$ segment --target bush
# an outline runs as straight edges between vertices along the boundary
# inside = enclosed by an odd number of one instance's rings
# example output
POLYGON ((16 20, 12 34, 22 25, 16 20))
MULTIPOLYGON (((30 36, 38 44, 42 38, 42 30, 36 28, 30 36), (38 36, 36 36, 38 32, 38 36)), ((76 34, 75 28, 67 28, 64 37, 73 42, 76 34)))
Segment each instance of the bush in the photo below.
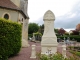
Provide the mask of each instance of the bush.
POLYGON ((28 34, 28 37, 33 37, 33 34, 28 34))
POLYGON ((42 34, 38 32, 36 32, 35 34, 34 32, 35 40, 41 41, 42 34))
POLYGON ((80 57, 80 52, 75 51, 77 52, 70 50, 71 53, 76 55, 80 57))
POLYGON ((66 35, 62 36, 58 36, 56 37, 60 38, 64 40, 64 36, 67 40, 67 37, 70 37, 70 40, 73 40, 73 38, 78 42, 80 42, 80 36, 78 35, 66 35))
POLYGON ((76 55, 80 57, 80 52, 76 52, 76 55))
POLYGON ((9 56, 17 54, 20 50, 21 46, 21 38, 22 30, 21 32, 22 28, 21 24, 15 23, 17 22, 12 22, 9 20, 4 19, 0 19, 0 60, 7 60, 9 56))
POLYGON ((62 54, 58 53, 54 54, 47 55, 43 54, 43 55, 38 54, 38 60, 79 60, 76 56, 72 57, 64 58, 62 54))

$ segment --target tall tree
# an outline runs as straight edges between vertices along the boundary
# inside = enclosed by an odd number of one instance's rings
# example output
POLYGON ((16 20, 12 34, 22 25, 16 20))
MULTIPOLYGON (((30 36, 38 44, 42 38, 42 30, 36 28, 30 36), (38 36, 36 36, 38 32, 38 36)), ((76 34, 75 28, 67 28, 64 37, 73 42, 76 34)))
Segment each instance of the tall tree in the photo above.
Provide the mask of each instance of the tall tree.
POLYGON ((54 28, 55 33, 58 33, 58 29, 56 29, 54 28))
POLYGON ((59 34, 61 34, 61 35, 65 34, 66 31, 62 28, 59 29, 59 34))
POLYGON ((42 24, 43 25, 40 25, 39 31, 42 35, 44 31, 44 24, 42 24))
POLYGON ((36 23, 29 23, 28 28, 28 33, 31 34, 37 32, 38 32, 39 28, 38 24, 36 23))

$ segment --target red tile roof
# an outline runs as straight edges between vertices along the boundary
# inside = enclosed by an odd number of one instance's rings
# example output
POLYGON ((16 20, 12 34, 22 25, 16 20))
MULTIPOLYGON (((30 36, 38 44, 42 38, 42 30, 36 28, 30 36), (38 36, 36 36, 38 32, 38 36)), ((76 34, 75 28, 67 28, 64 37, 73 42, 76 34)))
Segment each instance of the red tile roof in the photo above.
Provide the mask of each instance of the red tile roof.
POLYGON ((12 10, 19 11, 25 18, 29 18, 29 17, 25 15, 23 11, 18 7, 11 1, 9 0, 0 0, 0 8, 3 8, 12 10))
POLYGON ((14 3, 9 0, 0 0, 0 7, 12 9, 19 10, 19 9, 14 3))

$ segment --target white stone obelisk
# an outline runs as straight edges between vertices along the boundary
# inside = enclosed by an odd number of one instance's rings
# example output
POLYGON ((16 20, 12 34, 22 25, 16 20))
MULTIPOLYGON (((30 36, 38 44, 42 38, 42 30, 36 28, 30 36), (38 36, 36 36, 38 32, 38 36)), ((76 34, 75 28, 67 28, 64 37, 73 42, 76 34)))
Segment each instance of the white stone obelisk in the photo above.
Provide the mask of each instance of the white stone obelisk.
POLYGON ((44 21, 44 33, 42 37, 41 46, 41 54, 55 54, 57 51, 57 47, 58 43, 57 42, 57 38, 54 31, 54 23, 55 17, 52 11, 48 10, 44 15, 43 19, 44 21))

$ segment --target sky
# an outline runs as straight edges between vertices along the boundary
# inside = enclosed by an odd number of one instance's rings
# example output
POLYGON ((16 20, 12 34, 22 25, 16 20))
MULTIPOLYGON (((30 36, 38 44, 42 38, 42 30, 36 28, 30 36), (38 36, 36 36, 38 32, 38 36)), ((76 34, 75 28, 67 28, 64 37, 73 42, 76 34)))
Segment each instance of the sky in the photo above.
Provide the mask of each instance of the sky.
POLYGON ((80 23, 80 0, 28 0, 28 12, 29 18, 30 16, 29 23, 31 22, 32 24, 33 22, 38 24, 41 25, 44 23, 43 18, 44 15, 47 10, 51 10, 55 15, 56 19, 55 17, 54 26, 56 28, 63 28, 67 30, 74 29, 76 28, 76 25, 80 23))

